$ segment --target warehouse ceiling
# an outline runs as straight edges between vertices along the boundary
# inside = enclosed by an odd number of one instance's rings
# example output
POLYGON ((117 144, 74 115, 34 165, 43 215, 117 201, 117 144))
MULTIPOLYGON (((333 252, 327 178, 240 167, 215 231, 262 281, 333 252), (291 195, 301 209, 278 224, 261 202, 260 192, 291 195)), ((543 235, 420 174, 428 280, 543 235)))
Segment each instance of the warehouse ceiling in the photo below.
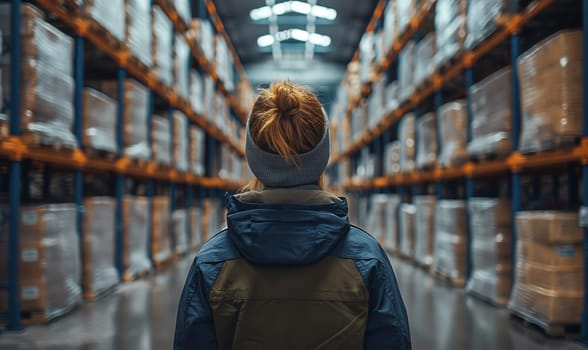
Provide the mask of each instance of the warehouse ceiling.
POLYGON ((286 79, 309 85, 320 93, 330 95, 342 78, 347 64, 351 59, 358 45, 361 35, 365 30, 378 1, 308 0, 304 2, 336 10, 336 18, 332 20, 318 16, 314 18, 292 10, 276 17, 274 21, 270 18, 265 18, 254 21, 250 16, 250 11, 268 5, 288 2, 283 0, 214 0, 217 10, 234 45, 246 69, 249 78, 254 85, 264 85, 273 80, 286 79), (327 42, 319 40, 316 45, 312 45, 312 54, 309 55, 307 44, 288 35, 288 29, 313 32, 320 35, 319 39, 329 36, 330 42, 328 46, 321 45, 327 42), (270 24, 278 24, 273 29, 283 33, 279 47, 280 53, 276 55, 276 45, 258 46, 258 38, 270 34, 270 24), (314 20, 314 27, 309 27, 309 20, 314 20))

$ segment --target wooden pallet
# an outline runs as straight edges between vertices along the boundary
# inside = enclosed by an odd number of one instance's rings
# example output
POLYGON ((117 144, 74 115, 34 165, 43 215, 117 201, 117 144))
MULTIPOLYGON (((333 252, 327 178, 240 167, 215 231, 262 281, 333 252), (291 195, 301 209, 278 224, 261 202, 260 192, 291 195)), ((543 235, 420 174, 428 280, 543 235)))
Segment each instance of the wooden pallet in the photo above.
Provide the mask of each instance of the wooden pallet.
POLYGON ((455 288, 461 288, 465 287, 465 279, 463 278, 453 278, 446 275, 438 271, 431 269, 430 272, 431 276, 438 280, 451 286, 455 288))
POLYGON ((553 140, 541 142, 538 148, 525 148, 524 145, 521 145, 521 154, 525 154, 525 155, 557 150, 564 149, 569 149, 577 145, 581 137, 579 136, 562 135, 553 140))
POLYGON ((93 291, 87 291, 83 293, 83 296, 86 301, 95 301, 113 293, 118 288, 118 284, 116 284, 98 293, 94 293, 93 291))
POLYGON ((514 309, 510 309, 510 316, 511 320, 520 323, 526 327, 538 329, 541 332, 548 336, 553 337, 563 337, 573 335, 578 335, 580 332, 580 324, 553 323, 545 322, 532 317, 528 317, 525 313, 519 310, 514 309))
POLYGON ((414 265, 426 271, 426 272, 430 272, 432 267, 432 265, 430 264, 426 264, 416 260, 414 260, 414 265))
POLYGON ((21 323, 26 326, 45 324, 49 323, 67 315, 78 307, 81 303, 76 303, 62 310, 58 313, 55 313, 51 315, 47 315, 44 310, 29 310, 31 311, 23 310, 21 312, 21 323))
POLYGON ((118 158, 118 154, 115 152, 107 151, 103 150, 99 150, 91 148, 85 148, 84 151, 88 158, 95 159, 101 159, 105 160, 112 161, 116 160, 118 158))
POLYGON ((510 151, 508 152, 504 152, 500 153, 498 152, 494 152, 475 154, 470 154, 470 159, 475 162, 481 162, 492 161, 507 158, 510 153, 510 151))
POLYGON ((154 263, 153 263, 156 270, 162 270, 170 266, 176 262, 177 257, 173 254, 171 256, 161 261, 154 261, 154 263))
POLYGON ((125 272, 122 278, 124 282, 128 283, 137 280, 145 278, 151 273, 150 269, 142 271, 132 274, 128 272, 125 272))
POLYGON ((21 139, 24 144, 29 146, 49 148, 58 151, 73 151, 77 148, 76 144, 69 144, 61 142, 55 142, 54 138, 50 136, 34 132, 26 131, 22 133, 21 139))

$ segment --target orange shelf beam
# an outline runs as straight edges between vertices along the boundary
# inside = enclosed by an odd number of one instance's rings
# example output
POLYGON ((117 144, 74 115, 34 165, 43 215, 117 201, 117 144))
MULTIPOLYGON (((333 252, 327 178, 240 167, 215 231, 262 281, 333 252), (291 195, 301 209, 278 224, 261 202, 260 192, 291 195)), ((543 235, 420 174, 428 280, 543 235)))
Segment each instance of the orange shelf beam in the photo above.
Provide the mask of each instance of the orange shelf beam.
POLYGON ((179 14, 173 3, 166 0, 155 0, 155 4, 156 4, 160 7, 170 20, 176 32, 183 34, 187 32, 189 28, 189 24, 185 22, 183 18, 179 14))

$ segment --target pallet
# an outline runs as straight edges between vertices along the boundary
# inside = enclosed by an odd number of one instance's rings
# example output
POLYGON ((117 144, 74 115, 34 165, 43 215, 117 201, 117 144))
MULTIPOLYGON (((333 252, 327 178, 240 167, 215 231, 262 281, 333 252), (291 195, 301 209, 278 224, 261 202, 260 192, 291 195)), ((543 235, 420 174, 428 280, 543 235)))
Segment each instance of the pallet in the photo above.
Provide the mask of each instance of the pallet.
POLYGON ((84 299, 87 301, 95 301, 114 293, 114 291, 118 288, 118 284, 116 284, 98 293, 95 293, 91 291, 85 292, 83 294, 84 299))
POLYGON ((553 140, 545 141, 540 144, 538 148, 527 148, 522 145, 520 150, 521 154, 528 155, 544 152, 559 150, 563 150, 572 148, 577 145, 581 137, 579 136, 568 136, 560 136, 553 140))
POLYGON ((176 262, 176 257, 173 253, 171 256, 161 261, 154 261, 153 264, 156 270, 162 270, 170 266, 176 262))
POLYGON ((509 315, 511 320, 520 323, 526 327, 537 329, 541 332, 548 336, 553 337, 564 337, 570 335, 578 335, 580 332, 580 324, 552 323, 541 321, 527 315, 523 312, 519 310, 514 309, 510 309, 509 315))
POLYGON ((415 260, 414 261, 414 265, 426 271, 426 272, 430 272, 431 271, 432 265, 430 264, 426 264, 422 262, 415 260))
POLYGON ((144 77, 148 77, 151 73, 152 75, 153 69, 149 67, 142 61, 137 57, 133 55, 129 48, 129 52, 131 52, 131 54, 128 58, 128 63, 133 66, 137 68, 144 76, 144 77))
POLYGON ((460 49, 457 53, 443 62, 438 65, 434 68, 434 72, 440 75, 444 74, 457 64, 462 58, 464 53, 464 49, 460 49))
POLYGON ((493 161, 507 158, 510 152, 499 153, 497 152, 489 152, 491 153, 470 154, 470 160, 471 160, 478 163, 481 162, 493 161))
POLYGON ((431 268, 430 273, 434 278, 455 288, 464 288, 465 286, 465 279, 463 278, 452 278, 438 271, 436 271, 431 268))
POLYGON ((470 295, 478 300, 495 307, 498 308, 505 308, 508 304, 509 301, 508 298, 499 299, 495 300, 479 293, 473 290, 467 290, 467 294, 470 295))
POLYGON ((137 280, 145 278, 151 273, 150 269, 132 274, 128 272, 125 272, 122 278, 124 282, 128 283, 137 280))
POLYGON ((111 161, 115 161, 118 157, 118 153, 104 150, 99 150, 91 148, 85 148, 84 151, 88 158, 93 159, 99 159, 111 161))
POLYGON ((54 321, 60 318, 65 316, 77 308, 81 303, 75 303, 62 310, 58 313, 55 313, 51 315, 47 315, 43 310, 33 310, 29 311, 23 310, 21 312, 21 321, 22 325, 26 326, 46 324, 54 321))
POLYGON ((57 151, 68 151, 73 152, 77 147, 76 143, 70 144, 62 142, 54 142, 59 140, 55 140, 53 136, 40 134, 35 132, 26 131, 22 134, 21 139, 24 144, 28 146, 48 148, 57 151))

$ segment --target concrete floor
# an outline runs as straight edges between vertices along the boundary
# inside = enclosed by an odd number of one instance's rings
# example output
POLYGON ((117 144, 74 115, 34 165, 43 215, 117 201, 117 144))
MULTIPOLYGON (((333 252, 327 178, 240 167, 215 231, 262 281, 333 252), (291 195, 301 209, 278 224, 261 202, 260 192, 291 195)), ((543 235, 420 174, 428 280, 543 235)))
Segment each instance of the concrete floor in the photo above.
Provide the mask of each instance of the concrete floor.
MULTIPOLYGON (((170 269, 151 278, 122 286, 112 295, 93 303, 86 303, 71 314, 46 326, 29 327, 21 334, 5 333, 0 336, 0 349, 34 349, 87 350, 136 349, 141 350, 158 349, 171 349, 174 328, 177 303, 191 259, 185 259, 170 269)), ((509 320, 506 312, 495 308, 470 297, 465 297, 461 291, 437 283, 421 270, 399 260, 392 259, 410 319, 414 350, 484 349, 501 350, 515 349, 528 350, 559 349, 563 350, 586 349, 571 341, 545 338, 536 330, 525 327, 517 322, 509 320)))

